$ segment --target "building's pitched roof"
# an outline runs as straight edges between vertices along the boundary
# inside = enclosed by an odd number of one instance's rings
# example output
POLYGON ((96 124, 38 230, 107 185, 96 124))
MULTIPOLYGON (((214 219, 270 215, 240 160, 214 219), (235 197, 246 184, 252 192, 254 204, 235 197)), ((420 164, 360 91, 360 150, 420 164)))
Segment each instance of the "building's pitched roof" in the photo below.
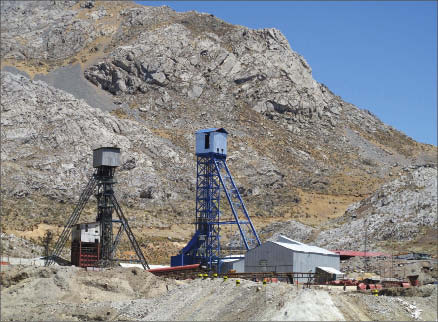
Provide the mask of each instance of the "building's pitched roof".
POLYGON ((115 147, 111 147, 107 146, 109 147, 101 147, 93 149, 93 151, 102 150, 108 149, 111 150, 115 150, 119 152, 120 152, 121 149, 119 147, 113 146, 115 147))
POLYGON ((277 240, 278 241, 272 241, 272 243, 274 243, 278 245, 298 252, 313 253, 331 255, 339 255, 335 253, 325 249, 316 246, 312 246, 293 240, 286 237, 282 235, 281 234, 277 240))
POLYGON ((208 128, 206 129, 202 129, 195 132, 198 133, 206 133, 215 132, 219 132, 227 134, 229 133, 223 128, 208 128))
POLYGON ((228 255, 221 259, 221 262, 235 262, 240 261, 245 259, 245 255, 243 254, 236 254, 234 255, 228 255))
POLYGON ((336 269, 332 267, 315 267, 326 272, 330 274, 345 275, 345 274, 336 269))

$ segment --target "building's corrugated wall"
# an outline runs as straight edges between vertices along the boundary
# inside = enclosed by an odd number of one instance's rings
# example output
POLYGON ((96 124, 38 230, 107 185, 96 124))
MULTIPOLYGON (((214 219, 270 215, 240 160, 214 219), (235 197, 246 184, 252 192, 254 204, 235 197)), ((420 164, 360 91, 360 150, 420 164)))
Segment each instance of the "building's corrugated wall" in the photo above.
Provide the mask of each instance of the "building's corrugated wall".
POLYGON ((294 252, 294 263, 293 261, 294 268, 294 272, 315 272, 315 268, 318 266, 328 267, 332 267, 338 270, 340 269, 340 262, 339 255, 318 254, 310 253, 294 252))
POLYGON ((227 273, 231 270, 235 270, 238 273, 243 273, 244 271, 244 263, 245 263, 244 259, 239 260, 226 262, 222 262, 220 268, 220 273, 227 273))
MULTIPOLYGON (((338 270, 340 269, 340 257, 336 254, 326 254, 310 253, 295 251, 271 242, 266 242, 260 246, 248 251, 245 257, 245 272, 299 272, 303 273, 314 272, 317 266, 332 267, 338 270)), ((308 280, 306 279, 300 279, 301 282, 308 280)))
POLYGON ((244 259, 238 261, 233 263, 233 268, 236 272, 241 273, 239 272, 244 272, 244 263, 245 263, 244 259))
POLYGON ((245 272, 291 272, 293 267, 293 252, 288 249, 271 242, 267 242, 255 248, 248 251, 245 257, 245 272))
MULTIPOLYGON (((320 254, 310 253, 295 252, 294 253, 294 267, 293 272, 300 272, 305 273, 310 272, 315 273, 316 266, 332 267, 338 270, 340 269, 340 259, 339 255, 320 254)), ((307 278, 298 278, 298 282, 307 282, 307 278)))
POLYGON ((219 132, 213 132, 212 135, 212 143, 211 141, 212 146, 211 151, 215 153, 219 153, 225 155, 227 154, 227 134, 219 132))

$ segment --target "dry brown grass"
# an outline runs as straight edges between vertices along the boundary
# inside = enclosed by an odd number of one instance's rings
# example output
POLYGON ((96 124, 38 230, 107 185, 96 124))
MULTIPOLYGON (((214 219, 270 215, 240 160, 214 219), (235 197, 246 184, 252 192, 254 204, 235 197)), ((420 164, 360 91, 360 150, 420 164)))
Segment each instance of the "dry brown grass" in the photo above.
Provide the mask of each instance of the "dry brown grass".
POLYGON ((327 189, 327 192, 332 195, 349 195, 357 197, 366 197, 373 192, 386 181, 388 181, 383 178, 379 178, 364 174, 350 175, 344 174, 353 171, 347 168, 341 173, 337 174, 330 177, 329 185, 327 189))
POLYGON ((30 60, 23 61, 19 61, 11 59, 2 59, 0 65, 1 63, 1 68, 6 67, 4 66, 14 67, 21 71, 26 72, 32 80, 36 74, 46 74, 50 71, 51 67, 49 65, 42 61, 30 60))
POLYGON ((155 135, 168 140, 170 141, 177 146, 182 147, 186 147, 189 149, 192 143, 187 141, 185 138, 186 130, 182 129, 178 129, 156 128, 150 128, 151 132, 155 135))
POLYGON ((298 190, 298 194, 301 199, 301 203, 297 206, 295 211, 290 213, 291 217, 295 214, 301 214, 300 221, 306 224, 313 225, 319 224, 330 219, 342 216, 345 212, 349 205, 360 200, 360 197, 348 195, 334 195, 320 194, 313 192, 309 192, 298 190))
POLYGON ((109 113, 121 119, 130 119, 130 117, 122 108, 118 108, 113 110, 109 113))
POLYGON ((438 253, 438 229, 431 227, 424 227, 421 231, 417 238, 412 242, 401 243, 399 246, 399 251, 407 251, 432 254, 433 256, 437 257, 438 253))
POLYGON ((43 237, 48 230, 52 231, 56 236, 60 235, 63 229, 63 227, 59 227, 58 225, 50 225, 41 223, 41 224, 36 225, 35 229, 29 230, 25 230, 25 231, 14 229, 7 229, 7 233, 11 234, 11 233, 15 235, 16 236, 24 238, 30 240, 38 240, 38 239, 43 237))

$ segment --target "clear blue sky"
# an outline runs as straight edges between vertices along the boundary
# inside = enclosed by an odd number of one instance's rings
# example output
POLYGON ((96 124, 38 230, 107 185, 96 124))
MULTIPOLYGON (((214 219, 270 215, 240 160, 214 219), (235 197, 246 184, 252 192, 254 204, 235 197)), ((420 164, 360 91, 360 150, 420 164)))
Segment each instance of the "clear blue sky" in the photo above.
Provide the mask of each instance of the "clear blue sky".
POLYGON ((154 6, 167 5, 178 12, 193 10, 210 13, 230 23, 241 25, 256 29, 274 27, 280 30, 288 39, 292 49, 303 55, 312 68, 314 79, 325 84, 335 93, 356 106, 370 110, 383 121, 418 141, 437 145, 437 1, 391 1, 381 2, 349 1, 345 2, 267 1, 136 1, 140 3, 154 6))

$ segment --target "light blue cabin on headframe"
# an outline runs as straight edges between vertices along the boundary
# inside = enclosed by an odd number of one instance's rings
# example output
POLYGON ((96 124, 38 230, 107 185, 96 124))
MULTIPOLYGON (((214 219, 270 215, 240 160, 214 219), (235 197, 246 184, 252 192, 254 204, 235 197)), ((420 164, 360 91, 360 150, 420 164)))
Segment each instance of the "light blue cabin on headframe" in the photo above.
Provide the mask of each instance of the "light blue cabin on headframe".
POLYGON ((199 156, 215 155, 218 156, 226 157, 227 151, 227 136, 228 132, 223 128, 209 128, 196 131, 196 155, 199 156))

